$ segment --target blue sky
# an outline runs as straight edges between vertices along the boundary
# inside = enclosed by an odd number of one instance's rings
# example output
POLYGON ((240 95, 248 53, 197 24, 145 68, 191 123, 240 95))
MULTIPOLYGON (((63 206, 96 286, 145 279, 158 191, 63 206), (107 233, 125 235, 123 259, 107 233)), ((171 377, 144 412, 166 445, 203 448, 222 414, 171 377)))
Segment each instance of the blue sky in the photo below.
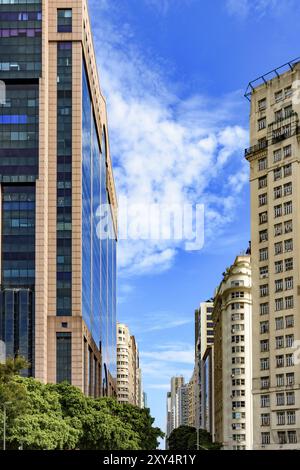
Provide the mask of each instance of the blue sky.
POLYGON ((165 398, 171 375, 183 374, 188 381, 193 369, 194 311, 201 302, 212 296, 224 270, 248 244, 250 216, 249 207, 248 166, 243 157, 243 150, 248 144, 248 122, 249 104, 243 96, 247 83, 258 76, 300 55, 299 38, 300 4, 295 0, 89 0, 101 87, 107 101, 111 151, 118 193, 133 202, 176 202, 203 203, 205 207, 205 244, 201 251, 188 252, 180 242, 120 241, 118 257, 118 319, 128 324, 139 343, 144 384, 152 414, 161 428, 165 427, 165 398))

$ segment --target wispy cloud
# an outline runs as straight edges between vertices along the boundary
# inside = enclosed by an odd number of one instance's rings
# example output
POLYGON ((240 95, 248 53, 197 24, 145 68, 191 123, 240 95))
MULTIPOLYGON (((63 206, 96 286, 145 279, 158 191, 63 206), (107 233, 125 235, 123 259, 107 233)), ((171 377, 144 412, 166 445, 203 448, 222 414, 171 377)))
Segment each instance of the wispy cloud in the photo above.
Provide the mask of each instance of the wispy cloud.
POLYGON ((259 19, 266 15, 270 13, 278 15, 286 8, 295 5, 295 1, 293 0, 234 0, 227 0, 226 5, 229 13, 234 16, 244 19, 249 15, 255 15, 255 17, 259 19))
POLYGON ((138 339, 143 335, 159 331, 164 331, 176 328, 193 323, 193 316, 187 316, 183 314, 174 314, 174 312, 162 311, 156 311, 154 312, 144 312, 142 317, 135 312, 133 312, 133 316, 130 320, 130 324, 138 339))
MULTIPOLYGON (((96 51, 100 68, 100 80, 104 94, 107 98, 110 135, 110 144, 115 170, 115 175, 118 194, 127 196, 129 204, 143 203, 148 204, 158 203, 167 205, 171 203, 204 203, 206 210, 206 238, 215 237, 235 216, 238 210, 236 196, 246 182, 245 176, 238 184, 229 176, 232 172, 237 175, 243 167, 243 151, 248 139, 246 130, 237 124, 240 114, 239 109, 243 100, 240 92, 214 98, 199 94, 181 98, 183 84, 173 82, 159 60, 144 52, 135 44, 134 33, 128 24, 122 25, 114 8, 107 5, 105 1, 91 0, 90 4, 91 16, 98 19, 94 25, 96 51)), ((119 242, 118 263, 120 275, 139 274, 162 271, 171 268, 178 250, 184 249, 182 241, 124 241, 119 242)))
POLYGON ((149 383, 154 384, 159 384, 169 382, 172 376, 183 375, 188 381, 191 376, 194 366, 194 350, 189 343, 174 342, 163 345, 155 345, 151 351, 140 351, 141 364, 144 376, 146 377, 147 388, 149 383))

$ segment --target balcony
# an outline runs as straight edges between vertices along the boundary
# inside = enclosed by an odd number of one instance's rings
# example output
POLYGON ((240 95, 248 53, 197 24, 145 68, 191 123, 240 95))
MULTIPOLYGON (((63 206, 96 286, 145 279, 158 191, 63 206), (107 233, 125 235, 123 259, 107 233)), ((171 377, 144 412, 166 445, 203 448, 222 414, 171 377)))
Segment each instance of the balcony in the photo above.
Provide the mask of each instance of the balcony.
POLYGON ((247 149, 245 149, 245 158, 250 157, 248 156, 253 155, 258 152, 264 150, 268 147, 269 144, 267 140, 261 140, 263 141, 259 141, 256 145, 252 146, 247 149))

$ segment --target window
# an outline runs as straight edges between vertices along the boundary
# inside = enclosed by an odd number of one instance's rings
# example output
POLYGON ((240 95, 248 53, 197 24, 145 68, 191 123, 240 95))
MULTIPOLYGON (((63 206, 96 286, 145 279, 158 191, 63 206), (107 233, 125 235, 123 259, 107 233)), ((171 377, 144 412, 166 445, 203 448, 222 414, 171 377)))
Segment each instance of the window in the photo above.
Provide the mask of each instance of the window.
POLYGON ((294 341, 294 335, 292 334, 290 335, 286 335, 286 347, 289 348, 293 347, 294 341))
POLYGON ((266 98, 264 98, 258 101, 258 107, 259 111, 261 111, 265 110, 267 105, 267 101, 266 98))
POLYGON ((261 395, 261 406, 262 408, 267 407, 271 406, 270 405, 270 396, 268 395, 261 395))
POLYGON ((274 176, 274 181, 278 181, 277 180, 281 179, 282 175, 282 169, 280 168, 276 168, 276 170, 275 168, 273 172, 274 176))
POLYGON ((266 187, 267 187, 267 176, 265 176, 258 179, 258 188, 260 189, 266 187))
POLYGON ((62 381, 67 381, 71 384, 71 333, 56 333, 56 379, 57 383, 64 382, 62 381))
POLYGON ((283 317, 277 317, 276 319, 275 317, 275 322, 276 330, 279 330, 284 328, 284 321, 283 317))
POLYGON ((289 405, 294 405, 295 403, 295 393, 293 392, 287 392, 286 395, 286 404, 289 405))
POLYGON ((286 328, 293 327, 294 327, 294 316, 292 315, 287 315, 285 318, 286 324, 286 328))
POLYGON ((261 387, 262 389, 266 389, 269 388, 270 384, 270 380, 269 377, 262 377, 261 380, 261 387))
POLYGON ((293 258, 288 258, 290 259, 286 259, 285 262, 285 270, 288 271, 293 269, 293 258))
POLYGON ((261 435, 261 443, 262 445, 266 445, 270 444, 270 433, 268 432, 262 432, 261 435))
POLYGON ((283 98, 283 90, 282 90, 275 92, 274 98, 275 96, 275 101, 278 102, 282 100, 283 98))
POLYGON ((266 127, 266 119, 265 117, 258 120, 258 131, 261 130, 265 129, 266 127))
MULTIPOLYGON (((285 425, 285 413, 280 411, 276 413, 277 419, 277 425, 285 425)), ((284 397, 284 394, 283 395, 284 397)))
POLYGON ((283 168, 283 171, 284 177, 290 176, 292 173, 292 166, 291 164, 287 164, 289 165, 285 165, 283 168))
POLYGON ((277 274, 283 272, 283 261, 279 261, 275 262, 275 273, 277 274))
POLYGON ((290 106, 286 106, 284 109, 284 118, 286 119, 292 116, 293 112, 292 105, 288 105, 290 106))
POLYGON ((259 220, 260 224, 262 224, 267 223, 268 219, 268 215, 267 211, 260 213, 259 216, 259 220))
POLYGON ((260 242, 264 242, 268 241, 268 230, 263 230, 259 232, 259 240, 260 242))
POLYGON ((292 182, 290 182, 286 184, 285 183, 283 187, 284 191, 284 196, 287 196, 292 194, 292 182))
POLYGON ((276 383, 277 387, 283 387, 284 385, 284 374, 277 374, 276 377, 276 383))
POLYGON ((264 413, 266 414, 261 414, 261 426, 269 426, 270 424, 270 416, 269 412, 268 414, 264 413))
POLYGON ((295 381, 294 377, 294 373, 287 373, 286 376, 286 385, 289 386, 294 385, 295 381))
POLYGON ((283 310, 284 306, 284 303, 283 298, 278 298, 280 299, 275 299, 275 309, 276 311, 280 311, 283 310))
POLYGON ((284 224, 284 232, 287 233, 291 233, 293 230, 293 225, 292 220, 288 220, 290 221, 286 221, 284 224))
POLYGON ((286 439, 286 433, 283 431, 281 431, 277 433, 278 435, 278 440, 279 444, 286 444, 287 440, 286 439))
POLYGON ((57 31, 62 33, 67 32, 72 32, 72 9, 58 9, 57 12, 57 31))
POLYGON ((280 349, 284 347, 284 338, 283 336, 279 336, 277 337, 276 338, 276 349, 280 349))
POLYGON ((278 186, 274 188, 274 199, 278 199, 278 198, 282 197, 282 186, 278 186))
POLYGON ((294 308, 294 300, 293 296, 290 296, 285 298, 285 307, 286 309, 290 309, 294 308))
MULTIPOLYGON (((258 167, 259 171, 263 171, 263 170, 267 169, 267 158, 265 157, 259 160, 258 161, 258 167)), ((264 146, 260 147, 263 148, 263 147, 264 146)))
POLYGON ((293 289, 293 277, 288 277, 286 278, 285 279, 285 288, 286 290, 290 290, 293 289))
POLYGON ((265 267, 261 267, 260 270, 260 276, 261 278, 265 278, 268 277, 268 266, 263 266, 265 267))
POLYGON ((275 237, 278 236, 282 235, 283 231, 283 227, 282 223, 278 223, 280 224, 275 224, 274 227, 274 235, 275 237))
POLYGON ((260 332, 261 334, 268 333, 269 331, 269 322, 267 321, 262 321, 264 322, 260 322, 260 332))
POLYGON ((263 297, 267 296, 269 293, 269 291, 268 284, 264 284, 266 285, 261 285, 260 288, 260 296, 263 297))
POLYGON ((261 352, 268 352, 269 350, 269 340, 263 340, 261 341, 260 342, 260 348, 261 352))
POLYGON ((259 195, 259 206, 262 206, 267 204, 267 193, 266 193, 259 195))
POLYGON ((276 242, 274 246, 275 250, 273 251, 275 251, 275 255, 281 254, 283 251, 283 246, 282 242, 277 242, 277 244, 276 242))
POLYGON ((277 355, 276 358, 276 367, 279 368, 284 367, 284 356, 282 355, 277 355))
POLYGON ((268 248, 264 248, 259 250, 259 255, 260 261, 264 261, 268 260, 268 248))
POLYGON ((284 215, 287 215, 292 213, 292 201, 291 201, 284 203, 284 215))
POLYGON ((269 358, 263 358, 261 359, 260 360, 260 369, 263 370, 268 370, 269 368, 269 358))
POLYGON ((274 159, 274 163, 281 161, 282 155, 281 149, 278 149, 274 151, 273 155, 274 159))
POLYGON ((283 149, 283 157, 286 158, 290 157, 292 154, 292 149, 291 145, 287 145, 289 146, 285 146, 283 149))
POLYGON ((276 218, 282 216, 282 206, 281 204, 274 207, 274 217, 276 218))
POLYGON ((281 109, 276 111, 275 110, 274 117, 275 121, 277 122, 283 119, 283 110, 281 109))
POLYGON ((293 239, 287 239, 289 240, 285 240, 284 245, 285 252, 288 252, 293 251, 293 239))
POLYGON ((288 436, 288 442, 292 444, 297 443, 297 435, 295 430, 292 430, 287 432, 288 436))
POLYGON ((275 280, 275 292, 278 292, 283 291, 283 280, 281 279, 277 280, 275 280))
POLYGON ((287 354, 286 357, 286 366, 289 367, 293 366, 294 364, 294 355, 292 354, 287 354))
POLYGON ((289 86, 285 88, 284 91, 284 97, 287 98, 292 96, 293 92, 292 86, 289 86))
POLYGON ((269 313, 269 304, 267 303, 263 303, 261 304, 260 305, 260 315, 265 315, 269 313))

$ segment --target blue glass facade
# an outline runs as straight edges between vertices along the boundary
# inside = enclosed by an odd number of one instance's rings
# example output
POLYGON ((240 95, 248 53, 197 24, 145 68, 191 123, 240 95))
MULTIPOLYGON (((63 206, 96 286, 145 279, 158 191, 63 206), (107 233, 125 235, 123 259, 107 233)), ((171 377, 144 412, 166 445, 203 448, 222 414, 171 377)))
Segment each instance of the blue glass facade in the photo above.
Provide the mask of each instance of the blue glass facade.
POLYGON ((106 180, 107 176, 106 157, 106 142, 105 133, 102 137, 102 153, 101 150, 93 112, 86 71, 83 69, 82 85, 83 89, 83 101, 82 105, 83 121, 82 178, 83 191, 82 195, 83 199, 82 228, 83 237, 82 256, 82 308, 85 321, 91 332, 96 343, 100 348, 102 355, 102 368, 103 394, 107 393, 108 386, 107 379, 107 369, 112 376, 116 378, 116 241, 110 210, 106 211, 104 217, 108 236, 104 239, 100 239, 97 233, 99 218, 97 211, 100 205, 109 204, 109 200, 106 180))
POLYGON ((23 373, 28 375, 34 373, 35 271, 35 205, 36 193, 35 182, 38 177, 39 107, 39 79, 41 71, 42 0, 6 1, 1 0, 0 5, 0 78, 5 84, 5 98, 1 97, 0 112, 0 153, 1 213, 2 232, 1 237, 1 254, 2 258, 0 304, 0 339, 5 342, 7 356, 24 355, 32 365, 23 373))
POLYGON ((59 42, 57 46, 57 74, 58 78, 57 91, 57 316, 72 316, 72 42, 59 42))

